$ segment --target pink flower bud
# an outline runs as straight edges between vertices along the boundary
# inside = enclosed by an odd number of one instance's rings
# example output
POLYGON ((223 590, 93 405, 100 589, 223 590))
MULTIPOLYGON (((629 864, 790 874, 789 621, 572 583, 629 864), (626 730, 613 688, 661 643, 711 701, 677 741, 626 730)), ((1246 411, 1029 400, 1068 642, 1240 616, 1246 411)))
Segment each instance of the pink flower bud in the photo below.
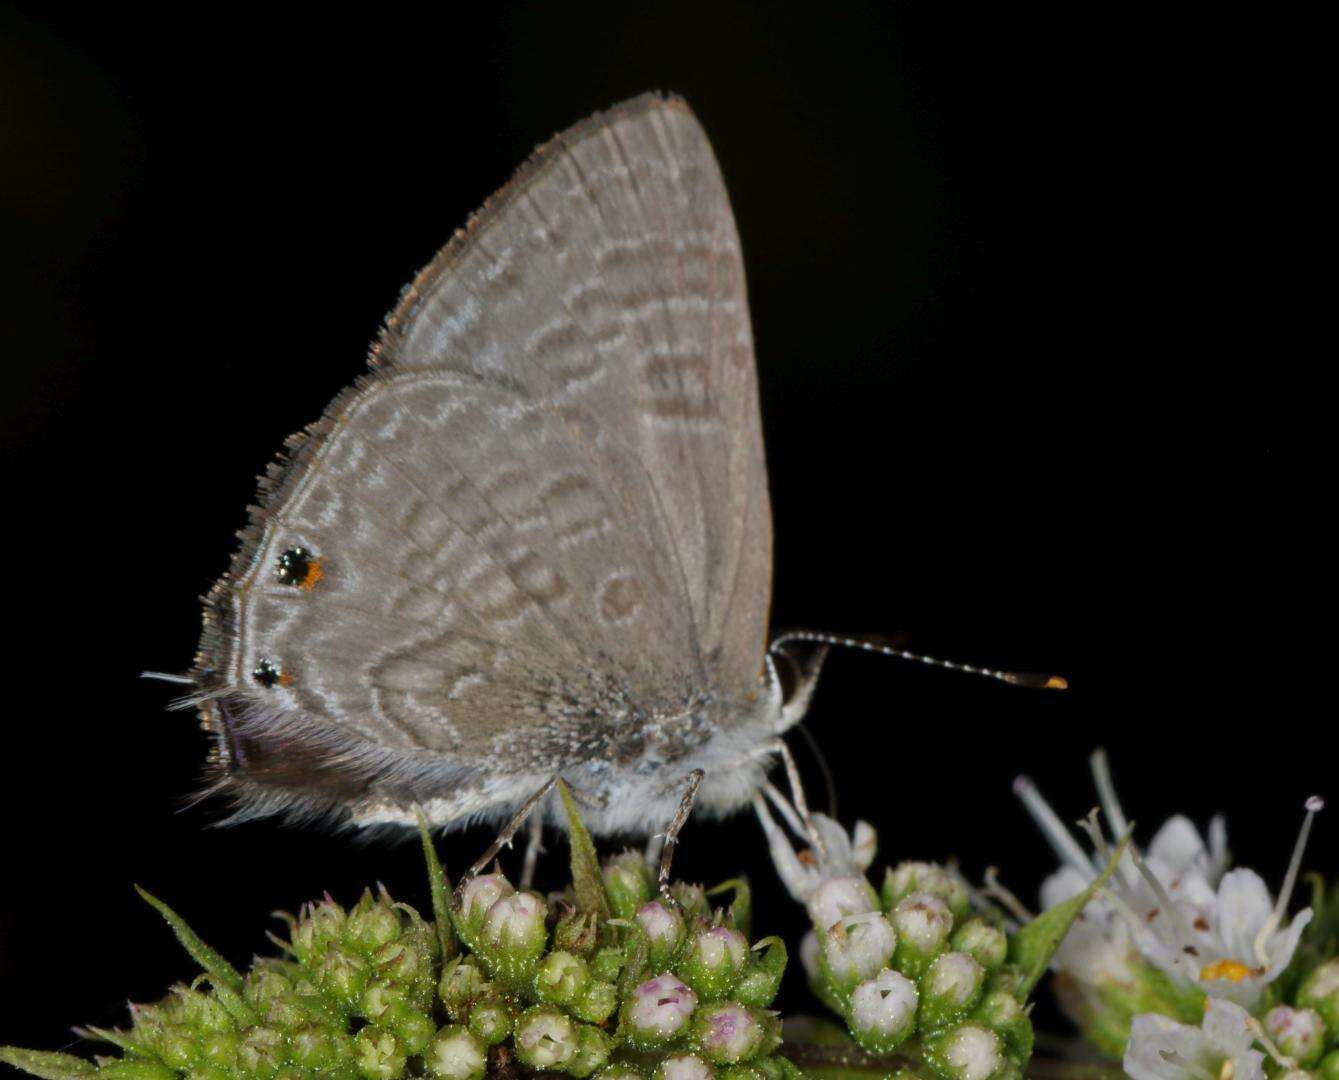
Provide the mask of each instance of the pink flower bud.
POLYGON ((681 941, 684 933, 683 920, 678 913, 659 901, 652 901, 642 905, 636 912, 635 920, 646 934, 653 951, 672 952, 681 941))
POLYGON ((685 1028, 697 1004, 697 995, 673 974, 664 974, 643 983, 634 989, 628 1012, 628 1019, 636 1035, 649 1041, 660 1042, 673 1038, 685 1028))
POLYGON ((467 920, 481 916, 501 898, 513 894, 515 890, 506 877, 500 874, 487 874, 476 876, 466 884, 461 894, 460 907, 461 916, 467 920))
POLYGON ((503 949, 521 948, 529 951, 538 941, 541 946, 545 938, 545 921, 547 913, 545 902, 534 893, 512 893, 501 897, 488 909, 484 926, 484 935, 494 946, 503 949))
POLYGON ((717 1064, 734 1064, 751 1057, 761 1048, 766 1034, 762 1025, 749 1009, 733 1002, 725 1002, 703 1007, 694 1018, 693 1027, 697 1043, 706 1059, 717 1064))

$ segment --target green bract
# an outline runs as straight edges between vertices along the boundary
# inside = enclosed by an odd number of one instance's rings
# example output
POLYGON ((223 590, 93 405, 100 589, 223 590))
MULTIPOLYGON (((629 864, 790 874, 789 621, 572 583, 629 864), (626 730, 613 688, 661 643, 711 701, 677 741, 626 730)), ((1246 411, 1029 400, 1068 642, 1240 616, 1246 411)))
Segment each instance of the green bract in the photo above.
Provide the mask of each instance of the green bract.
POLYGON ((653 873, 641 857, 626 852, 599 865, 588 836, 573 812, 573 885, 550 898, 517 889, 501 874, 483 875, 469 882, 455 901, 424 829, 434 920, 425 920, 413 907, 369 890, 348 910, 327 897, 291 916, 282 956, 257 959, 244 975, 201 941, 169 907, 147 895, 205 974, 153 1005, 133 1006, 128 1029, 85 1032, 119 1052, 90 1062, 70 1055, 2 1048, 0 1060, 50 1080, 224 1080, 228 1078, 394 1080, 408 1076, 479 1080, 490 1072, 545 1071, 616 1080, 662 1076, 669 1080, 721 1076, 746 1080, 794 1080, 799 1070, 778 1055, 779 1021, 768 1011, 783 976, 787 950, 775 937, 751 946, 747 936, 750 894, 741 880, 727 884, 728 907, 713 911, 701 887, 675 883, 678 909, 660 900, 653 873))

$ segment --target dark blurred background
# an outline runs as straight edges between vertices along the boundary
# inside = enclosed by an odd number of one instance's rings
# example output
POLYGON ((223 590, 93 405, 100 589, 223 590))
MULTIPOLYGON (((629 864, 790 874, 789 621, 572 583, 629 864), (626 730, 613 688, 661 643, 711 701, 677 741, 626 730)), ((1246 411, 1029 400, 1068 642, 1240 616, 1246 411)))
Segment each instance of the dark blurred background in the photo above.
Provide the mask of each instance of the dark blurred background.
MULTIPOLYGON (((652 87, 684 93, 710 133, 730 188, 747 257, 776 521, 775 624, 906 634, 913 647, 963 661, 1065 672, 1071 693, 1033 693, 856 654, 832 658, 810 718, 839 783, 841 817, 875 822, 886 858, 957 856, 974 879, 991 863, 1030 902, 1054 859, 1009 792, 1015 773, 1030 771, 1068 818, 1094 802, 1084 759, 1098 743, 1109 747, 1130 814, 1150 828, 1171 813, 1228 810, 1234 848, 1277 887, 1308 793, 1336 791, 1333 707, 1314 700, 1329 669, 1333 482, 1308 415, 1328 287, 1310 264, 1322 228, 1305 26, 1144 17, 1122 9, 909 3, 809 6, 802 15, 720 0, 709 5, 482 5, 302 18, 230 8, 148 17, 117 7, 76 15, 45 5, 0 7, 0 447, 7 646, 0 757, 0 1042, 67 1046, 71 1023, 119 1024, 126 999, 151 1000, 192 967, 130 884, 162 895, 235 961, 261 948, 269 914, 330 889, 342 901, 378 879, 410 903, 428 904, 417 850, 262 824, 212 830, 219 807, 184 809, 206 747, 192 716, 164 712, 174 688, 138 679, 141 669, 186 671, 197 640, 198 597, 225 568, 257 471, 362 368, 366 346, 403 283, 539 142, 593 110, 652 87)), ((708 882, 744 867, 761 887, 759 926, 796 934, 801 913, 775 891, 755 823, 745 816, 723 827, 689 826, 678 870, 708 882)), ((448 868, 461 869, 489 839, 477 831, 445 842, 448 868)), ((1339 830, 1322 817, 1310 861, 1334 864, 1339 830)), ((816 802, 823 798, 812 755, 796 742, 816 802)))

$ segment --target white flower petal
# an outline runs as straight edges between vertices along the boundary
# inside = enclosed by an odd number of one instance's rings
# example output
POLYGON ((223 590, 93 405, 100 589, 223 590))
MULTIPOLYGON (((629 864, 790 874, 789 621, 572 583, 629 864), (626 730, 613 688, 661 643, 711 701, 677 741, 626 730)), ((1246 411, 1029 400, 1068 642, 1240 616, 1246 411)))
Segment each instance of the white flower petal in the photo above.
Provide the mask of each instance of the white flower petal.
POLYGON ((1218 921, 1217 930, 1222 937, 1229 956, 1252 966, 1256 963, 1254 945, 1256 938, 1272 911, 1273 903, 1267 887, 1258 874, 1248 869, 1236 869, 1224 875, 1217 892, 1218 921))
POLYGON ((1195 867, 1203 860, 1207 860, 1206 848, 1197 829, 1188 818, 1182 815, 1176 815, 1169 819, 1156 834, 1149 846, 1146 856, 1148 861, 1160 863, 1170 871, 1170 880, 1195 867))
POLYGON ((1290 963, 1300 940, 1300 936, 1312 919, 1313 913, 1309 907, 1299 912, 1292 920, 1287 930, 1282 932, 1275 932, 1270 938, 1265 947, 1270 963, 1265 974, 1265 981, 1273 981, 1290 963))
POLYGON ((1199 1029, 1180 1024, 1159 1014, 1140 1014, 1133 1019, 1130 1036, 1122 1063, 1126 1074, 1134 1080, 1185 1080, 1193 1074, 1174 1061, 1180 1059, 1199 1065, 1203 1059, 1206 1048, 1204 1037, 1199 1029))
POLYGON ((1244 1008, 1224 1000, 1212 998, 1208 1001, 1202 1027, 1204 1034, 1225 1057, 1234 1057, 1251 1048, 1254 1038, 1250 1025, 1250 1017, 1244 1008))
POLYGON ((1091 880, 1069 865, 1065 865, 1045 879, 1041 891, 1041 904, 1044 911, 1079 894, 1086 888, 1091 880))

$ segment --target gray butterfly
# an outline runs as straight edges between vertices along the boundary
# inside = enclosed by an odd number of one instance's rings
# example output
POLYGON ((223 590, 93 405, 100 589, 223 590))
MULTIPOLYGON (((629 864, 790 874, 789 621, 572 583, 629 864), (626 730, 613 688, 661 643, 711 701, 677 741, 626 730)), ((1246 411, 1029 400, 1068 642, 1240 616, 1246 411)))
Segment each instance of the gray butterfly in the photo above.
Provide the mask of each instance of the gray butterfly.
POLYGON ((766 647, 772 534, 752 340, 739 238, 722 178, 706 136, 684 101, 647 95, 596 115, 546 144, 409 285, 371 354, 371 371, 338 397, 269 472, 230 572, 210 592, 194 678, 204 725, 216 738, 211 787, 236 798, 240 815, 339 813, 357 825, 411 824, 419 807, 434 826, 506 819, 531 806, 559 775, 583 798, 592 831, 650 833, 688 806, 687 790, 709 814, 725 814, 753 799, 781 748, 777 736, 801 718, 818 669, 812 661, 788 699, 766 647))

